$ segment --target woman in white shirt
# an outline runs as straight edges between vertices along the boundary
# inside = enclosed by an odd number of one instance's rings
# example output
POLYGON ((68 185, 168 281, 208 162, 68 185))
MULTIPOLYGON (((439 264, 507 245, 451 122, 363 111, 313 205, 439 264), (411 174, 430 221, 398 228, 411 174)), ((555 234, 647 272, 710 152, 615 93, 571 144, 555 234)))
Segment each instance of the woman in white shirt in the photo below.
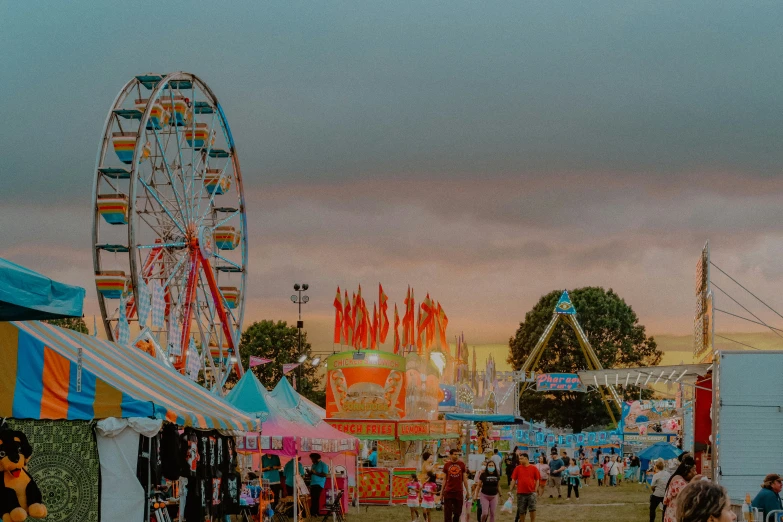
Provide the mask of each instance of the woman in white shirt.
MULTIPOLYGON (((657 506, 661 504, 665 495, 666 486, 671 475, 672 474, 665 470, 665 464, 663 460, 659 458, 654 465, 655 473, 653 476, 651 486, 652 492, 650 497, 649 518, 650 522, 655 522, 657 506)), ((662 520, 663 518, 663 513, 666 511, 662 511, 662 520)))
POLYGON ((613 456, 611 461, 609 470, 610 482, 610 486, 617 486, 617 478, 619 474, 620 470, 620 465, 617 456, 613 456))

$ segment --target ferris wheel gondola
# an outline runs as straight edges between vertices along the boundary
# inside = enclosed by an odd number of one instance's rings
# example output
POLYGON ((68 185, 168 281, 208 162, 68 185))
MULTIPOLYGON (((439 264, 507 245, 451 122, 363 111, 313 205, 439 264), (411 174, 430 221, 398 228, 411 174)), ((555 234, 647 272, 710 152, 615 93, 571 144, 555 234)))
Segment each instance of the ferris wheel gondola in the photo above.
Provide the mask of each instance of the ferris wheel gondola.
POLYGON ((225 113, 211 89, 199 78, 191 73, 179 72, 166 75, 147 74, 134 77, 121 90, 109 111, 98 152, 94 187, 93 256, 98 299, 106 335, 116 342, 124 322, 146 327, 178 371, 200 375, 208 387, 222 391, 230 372, 244 372, 237 351, 243 317, 247 271, 247 228, 241 173, 235 144, 225 113), (151 288, 157 296, 165 302, 150 300, 151 288))

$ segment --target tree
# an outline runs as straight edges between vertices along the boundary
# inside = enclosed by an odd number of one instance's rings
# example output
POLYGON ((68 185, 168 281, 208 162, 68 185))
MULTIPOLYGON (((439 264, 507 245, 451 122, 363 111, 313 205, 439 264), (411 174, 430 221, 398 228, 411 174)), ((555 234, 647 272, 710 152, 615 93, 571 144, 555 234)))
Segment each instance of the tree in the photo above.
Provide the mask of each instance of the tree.
MULTIPOLYGON (((657 365, 663 357, 653 337, 646 337, 644 325, 638 324, 638 317, 630 306, 611 289, 607 291, 599 287, 583 287, 570 292, 570 298, 577 312, 577 318, 603 367, 608 368, 657 365)), ((529 387, 520 400, 520 410, 523 416, 555 426, 569 427, 578 432, 589 426, 607 424, 611 421, 598 391, 538 393, 529 387)), ((511 353, 508 361, 518 370, 530 354, 550 321, 561 291, 555 290, 541 297, 538 303, 525 315, 525 319, 509 342, 511 353)), ((572 373, 589 368, 574 331, 567 323, 559 321, 543 353, 536 369, 546 373, 572 373)), ((638 397, 638 391, 618 390, 619 394, 629 400, 638 397)), ((650 398, 651 392, 647 391, 643 395, 650 398)), ((615 407, 615 416, 620 413, 615 407)))
POLYGON ((82 318, 63 318, 61 319, 55 319, 45 320, 44 322, 63 328, 69 329, 85 334, 89 334, 89 331, 85 322, 82 318))
MULTIPOLYGON (((248 371, 253 371, 263 384, 270 390, 283 376, 283 364, 297 362, 301 354, 306 354, 311 359, 311 346, 307 341, 307 334, 303 330, 302 337, 302 349, 299 351, 298 331, 295 326, 290 326, 284 321, 263 320, 252 324, 245 330, 241 337, 239 351, 243 367, 248 371), (250 356, 272 359, 272 362, 248 369, 250 356)), ((295 375, 297 383, 297 391, 312 401, 322 406, 325 404, 325 391, 320 389, 320 376, 317 368, 307 362, 293 371, 288 376, 295 375)), ((233 373, 228 381, 227 386, 232 387, 239 380, 233 373)))

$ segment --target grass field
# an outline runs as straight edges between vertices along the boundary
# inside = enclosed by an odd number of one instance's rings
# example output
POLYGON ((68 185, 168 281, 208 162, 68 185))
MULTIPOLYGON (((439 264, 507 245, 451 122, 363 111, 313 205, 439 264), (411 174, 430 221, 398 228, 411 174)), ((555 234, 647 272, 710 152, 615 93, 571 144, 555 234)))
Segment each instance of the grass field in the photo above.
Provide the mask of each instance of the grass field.
MULTIPOLYGON (((538 499, 537 522, 643 522, 648 520, 649 491, 640 485, 623 484, 616 488, 589 486, 580 491, 580 500, 538 499)), ((351 510, 348 518, 349 522, 367 521, 378 522, 410 522, 410 510, 405 506, 384 507, 372 506, 362 506, 359 513, 354 506, 351 510)), ((513 522, 514 513, 501 513, 496 522, 513 522)), ((444 521, 443 511, 433 511, 432 522, 444 521)), ((505 501, 508 489, 504 488, 501 498, 505 501)), ((476 513, 471 513, 470 522, 476 522, 476 513)), ((565 487, 562 493, 565 497, 565 487)))

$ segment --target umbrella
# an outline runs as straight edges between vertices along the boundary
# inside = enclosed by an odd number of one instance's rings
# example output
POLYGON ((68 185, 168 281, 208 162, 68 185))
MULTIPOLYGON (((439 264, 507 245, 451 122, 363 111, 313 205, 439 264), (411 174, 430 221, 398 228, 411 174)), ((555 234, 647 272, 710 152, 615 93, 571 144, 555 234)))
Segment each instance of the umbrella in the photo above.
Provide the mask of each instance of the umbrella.
POLYGON ((652 461, 661 458, 665 460, 669 460, 675 458, 680 455, 683 451, 668 442, 662 441, 651 446, 642 451, 638 454, 638 458, 652 461))
POLYGON ((82 309, 85 292, 83 288, 68 285, 54 281, 38 273, 4 259, 0 258, 0 321, 19 321, 52 319, 72 317, 82 317, 82 309))

